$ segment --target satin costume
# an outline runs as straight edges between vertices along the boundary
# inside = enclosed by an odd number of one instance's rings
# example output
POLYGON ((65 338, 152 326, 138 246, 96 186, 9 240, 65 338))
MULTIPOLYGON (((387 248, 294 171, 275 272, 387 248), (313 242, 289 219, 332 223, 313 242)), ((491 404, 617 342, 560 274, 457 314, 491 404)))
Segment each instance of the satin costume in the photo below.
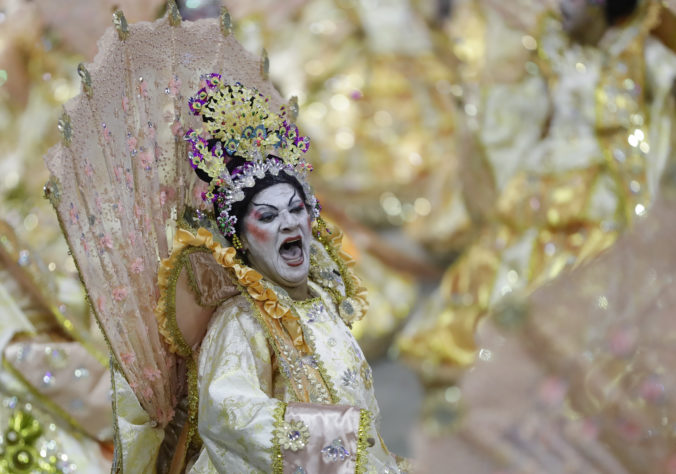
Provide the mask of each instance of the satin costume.
POLYGON ((464 99, 478 112, 468 119, 482 153, 464 158, 473 166, 484 167, 489 180, 466 187, 465 206, 473 205, 472 194, 490 188, 494 200, 480 210, 484 222, 474 244, 468 247, 448 270, 426 309, 412 319, 399 341, 403 356, 415 365, 428 383, 443 386, 453 382, 460 368, 474 363, 479 349, 473 337, 479 320, 510 296, 529 292, 609 247, 621 232, 647 211, 656 194, 657 184, 674 143, 673 124, 674 110, 673 81, 676 76, 676 55, 649 34, 659 17, 660 4, 643 1, 631 19, 622 25, 608 30, 597 47, 577 45, 566 37, 557 18, 546 15, 539 21, 539 34, 529 36, 503 25, 504 41, 495 41, 501 30, 495 16, 487 15, 491 42, 503 50, 498 57, 511 56, 509 47, 532 50, 532 57, 523 65, 527 73, 497 84, 481 80, 482 89, 464 99))

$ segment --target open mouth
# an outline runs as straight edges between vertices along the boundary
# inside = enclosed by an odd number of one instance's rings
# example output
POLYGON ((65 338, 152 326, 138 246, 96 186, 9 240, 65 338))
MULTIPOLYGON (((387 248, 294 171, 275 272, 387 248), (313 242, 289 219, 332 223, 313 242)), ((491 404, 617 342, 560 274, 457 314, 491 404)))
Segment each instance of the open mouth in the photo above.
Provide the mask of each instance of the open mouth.
POLYGON ((286 263, 291 266, 299 266, 304 262, 304 258, 302 246, 302 237, 297 236, 286 239, 280 247, 279 254, 286 263))

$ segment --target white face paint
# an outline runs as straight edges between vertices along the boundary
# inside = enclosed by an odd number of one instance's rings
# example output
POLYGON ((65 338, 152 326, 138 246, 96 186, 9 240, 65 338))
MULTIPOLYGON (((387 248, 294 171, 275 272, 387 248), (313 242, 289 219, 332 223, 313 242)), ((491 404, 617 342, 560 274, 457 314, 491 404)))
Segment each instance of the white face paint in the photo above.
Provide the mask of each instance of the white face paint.
POLYGON ((241 239, 246 250, 250 265, 272 281, 287 290, 292 297, 305 297, 307 290, 307 278, 310 264, 309 251, 311 235, 311 218, 299 193, 291 184, 279 183, 264 189, 253 197, 245 214, 241 239))

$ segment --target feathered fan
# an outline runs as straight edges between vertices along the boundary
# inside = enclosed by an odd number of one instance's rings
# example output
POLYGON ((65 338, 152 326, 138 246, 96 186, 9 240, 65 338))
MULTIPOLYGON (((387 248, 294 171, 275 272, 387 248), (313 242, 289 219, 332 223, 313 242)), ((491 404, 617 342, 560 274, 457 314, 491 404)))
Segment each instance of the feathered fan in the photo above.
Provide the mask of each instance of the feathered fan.
POLYGON ((79 66, 83 92, 68 102, 59 124, 64 142, 49 151, 45 159, 52 176, 45 189, 56 209, 94 310, 119 366, 143 407, 161 427, 172 419, 177 394, 181 391, 181 362, 168 350, 159 333, 153 309, 158 299, 157 275, 159 261, 168 256, 177 220, 188 206, 195 208, 201 204, 199 181, 188 163, 183 138, 184 130, 198 125, 188 109, 187 98, 199 89, 202 75, 214 72, 221 74, 224 81, 240 82, 268 96, 273 106, 282 106, 282 100, 267 78, 267 56, 260 59, 247 52, 230 34, 230 19, 226 11, 219 19, 182 22, 174 3, 170 2, 168 16, 152 23, 127 24, 121 12, 114 13, 114 28, 110 28, 99 42, 99 52, 92 64, 79 66))

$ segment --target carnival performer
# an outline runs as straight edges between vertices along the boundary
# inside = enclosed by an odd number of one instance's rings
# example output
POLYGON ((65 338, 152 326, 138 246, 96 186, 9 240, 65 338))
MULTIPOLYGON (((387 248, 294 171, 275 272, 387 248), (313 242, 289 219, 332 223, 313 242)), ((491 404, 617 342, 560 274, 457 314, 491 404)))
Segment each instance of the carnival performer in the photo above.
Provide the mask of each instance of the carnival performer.
POLYGON ((306 179, 311 167, 303 158, 310 145, 293 124, 297 110, 285 105, 267 78, 268 58, 254 59, 230 34, 230 18, 226 11, 219 19, 183 23, 173 1, 165 19, 128 26, 121 11, 115 12, 115 25, 100 42, 101 51, 92 65, 79 67, 84 93, 67 104, 60 124, 64 141, 45 158, 53 176, 46 187, 59 215, 98 318, 113 351, 117 432, 115 468, 118 472, 291 472, 295 473, 402 472, 378 435, 378 406, 374 396, 371 370, 348 327, 365 314, 368 305, 358 278, 349 270, 350 258, 340 251, 340 231, 328 227, 319 216, 319 206, 306 179))
POLYGON ((110 376, 105 351, 99 348, 88 327, 72 307, 59 300, 56 286, 40 257, 19 240, 8 223, 0 220, 0 355, 2 362, 0 369, 0 473, 30 472, 51 473, 104 473, 110 471, 113 433, 110 399, 110 376))
POLYGON ((458 388, 450 389, 449 398, 456 398, 462 421, 453 433, 435 440, 420 436, 415 443, 423 472, 441 472, 451 461, 462 472, 482 473, 507 472, 549 472, 619 473, 672 472, 676 463, 672 421, 676 415, 676 400, 670 396, 676 389, 676 379, 670 370, 676 356, 673 346, 676 324, 672 311, 676 298, 672 285, 676 274, 676 254, 672 238, 676 230, 676 169, 672 159, 656 203, 650 211, 633 230, 622 236, 610 250, 537 290, 525 301, 514 300, 498 309, 480 325, 477 337, 487 356, 478 359, 474 369, 461 378, 458 388))
POLYGON ((548 14, 540 21, 540 34, 519 36, 520 44, 538 55, 523 67, 527 74, 520 80, 487 87, 472 106, 476 111, 474 136, 483 155, 467 161, 483 161, 489 181, 465 186, 472 205, 471 193, 491 188, 495 199, 481 210, 484 224, 476 240, 449 269, 427 308, 410 323, 400 341, 403 356, 417 366, 429 387, 430 413, 454 411, 444 394, 462 368, 473 364, 479 349, 473 337, 478 322, 506 296, 530 291, 609 247, 620 233, 650 209, 667 158, 673 150, 674 82, 676 75, 676 55, 651 33, 663 12, 659 2, 609 0, 588 2, 560 0, 563 20, 548 14), (521 113, 527 113, 530 120, 523 120, 521 113))

